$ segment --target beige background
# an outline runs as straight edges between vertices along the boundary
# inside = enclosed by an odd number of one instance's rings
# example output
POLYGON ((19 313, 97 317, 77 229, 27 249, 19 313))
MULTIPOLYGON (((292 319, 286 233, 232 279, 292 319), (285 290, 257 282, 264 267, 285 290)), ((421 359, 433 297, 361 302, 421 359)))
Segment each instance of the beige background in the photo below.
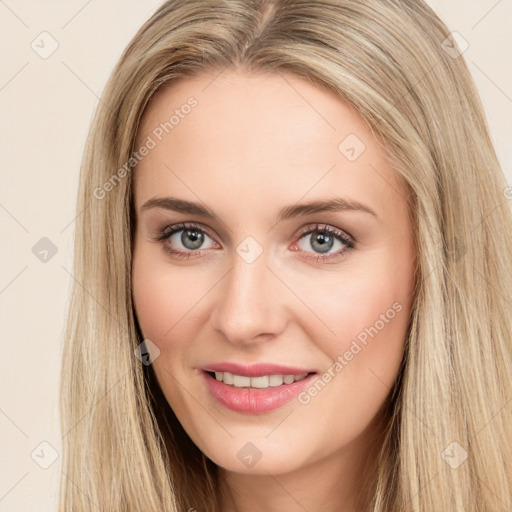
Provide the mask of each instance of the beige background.
MULTIPOLYGON (((0 125, 1 155, 0 222, 2 237, 0 276, 0 320, 2 325, 0 411, 1 456, 0 477, 0 511, 56 511, 57 486, 60 472, 61 450, 57 403, 62 336, 70 286, 76 193, 80 160, 89 123, 108 75, 125 46, 140 25, 160 5, 160 0, 81 0, 59 1, 0 0, 0 26, 2 57, 0 72, 0 125), (58 250, 55 255, 48 254, 46 262, 41 262, 31 250, 42 237, 48 237, 58 250), (52 37, 58 44, 57 50, 45 60, 32 48, 31 43, 40 53, 51 49, 52 37), (39 36, 45 30, 52 36, 39 36)), ((512 0, 435 0, 429 2, 453 31, 458 31, 470 45, 464 55, 480 90, 498 153, 510 186, 512 179, 512 63, 510 56, 512 45, 512 0)))

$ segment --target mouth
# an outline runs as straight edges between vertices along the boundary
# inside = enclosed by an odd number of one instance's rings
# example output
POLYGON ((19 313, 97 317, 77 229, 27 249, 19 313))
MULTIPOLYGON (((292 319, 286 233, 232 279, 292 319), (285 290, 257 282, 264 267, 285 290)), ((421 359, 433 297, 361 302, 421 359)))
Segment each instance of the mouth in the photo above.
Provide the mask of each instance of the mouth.
POLYGON ((224 408, 240 413, 262 414, 278 408, 293 400, 298 395, 313 385, 318 376, 318 372, 309 372, 298 374, 274 374, 251 376, 233 374, 229 372, 219 372, 204 370, 202 372, 207 390, 212 398, 224 408))

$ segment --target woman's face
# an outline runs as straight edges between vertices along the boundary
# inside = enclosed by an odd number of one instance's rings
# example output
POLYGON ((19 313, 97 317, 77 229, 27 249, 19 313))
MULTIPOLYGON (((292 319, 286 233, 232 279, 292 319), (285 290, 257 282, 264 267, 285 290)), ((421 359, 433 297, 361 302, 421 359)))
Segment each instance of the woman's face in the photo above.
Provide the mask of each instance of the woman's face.
POLYGON ((191 439, 210 459, 227 470, 240 473, 285 473, 342 454, 355 460, 363 454, 401 363, 413 296, 415 255, 406 202, 407 195, 365 122, 336 95, 292 75, 252 74, 227 70, 217 77, 207 74, 177 81, 160 91, 151 101, 140 124, 136 146, 140 160, 134 171, 134 204, 137 218, 133 265, 133 298, 139 325, 154 359, 152 365, 164 395, 191 439), (206 370, 217 371, 227 382, 216 381, 206 370))

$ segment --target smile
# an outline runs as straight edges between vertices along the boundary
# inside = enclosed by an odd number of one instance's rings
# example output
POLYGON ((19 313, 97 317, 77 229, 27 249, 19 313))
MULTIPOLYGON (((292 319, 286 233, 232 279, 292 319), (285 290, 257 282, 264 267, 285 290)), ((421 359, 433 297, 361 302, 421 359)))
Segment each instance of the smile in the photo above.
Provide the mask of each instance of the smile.
POLYGON ((278 408, 293 400, 297 395, 307 389, 318 376, 317 372, 294 375, 283 375, 279 374, 263 375, 253 377, 236 375, 226 372, 211 372, 203 371, 202 373, 210 396, 227 409, 241 413, 262 414, 278 408))

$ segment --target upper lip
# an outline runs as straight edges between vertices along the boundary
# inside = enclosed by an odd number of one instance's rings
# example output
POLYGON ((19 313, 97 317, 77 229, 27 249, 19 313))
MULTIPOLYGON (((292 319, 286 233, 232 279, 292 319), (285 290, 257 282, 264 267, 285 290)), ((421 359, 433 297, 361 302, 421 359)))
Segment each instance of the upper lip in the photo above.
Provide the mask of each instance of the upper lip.
POLYGON ((297 367, 292 367, 270 363, 240 364, 232 362, 220 362, 210 364, 203 367, 202 370, 206 372, 226 372, 241 376, 257 377, 267 375, 301 375, 307 373, 315 373, 315 370, 297 367))

